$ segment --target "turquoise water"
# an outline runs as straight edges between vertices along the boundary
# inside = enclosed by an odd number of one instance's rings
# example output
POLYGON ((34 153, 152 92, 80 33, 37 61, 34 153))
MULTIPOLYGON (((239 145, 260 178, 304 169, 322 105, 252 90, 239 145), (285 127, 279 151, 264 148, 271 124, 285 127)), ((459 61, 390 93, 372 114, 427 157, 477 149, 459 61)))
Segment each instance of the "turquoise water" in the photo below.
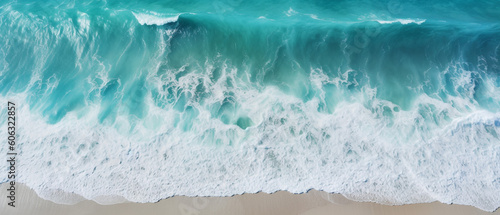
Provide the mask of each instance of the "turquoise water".
POLYGON ((102 195, 119 195, 136 202, 148 202, 174 195, 230 195, 247 192, 286 190, 300 193, 312 188, 341 193, 353 199, 396 204, 436 201, 473 205, 484 210, 493 210, 500 205, 500 36, 500 1, 494 1, 245 1, 109 1, 4 1, 0 3, 0 95, 2 103, 15 100, 19 107, 19 149, 22 157, 20 181, 35 189, 44 198, 67 203, 49 191, 58 189, 79 194, 90 199, 102 195))

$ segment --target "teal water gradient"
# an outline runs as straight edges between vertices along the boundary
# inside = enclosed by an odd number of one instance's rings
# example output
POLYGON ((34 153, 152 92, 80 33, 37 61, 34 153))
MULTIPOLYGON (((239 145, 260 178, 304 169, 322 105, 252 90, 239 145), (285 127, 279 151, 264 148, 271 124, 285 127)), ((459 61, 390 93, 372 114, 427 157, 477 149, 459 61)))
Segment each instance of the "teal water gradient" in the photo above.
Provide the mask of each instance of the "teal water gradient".
POLYGON ((27 159, 45 161, 24 166, 27 173, 19 179, 43 193, 48 187, 77 193, 89 198, 108 192, 136 201, 153 201, 172 195, 229 195, 245 192, 285 190, 298 192, 313 188, 350 195, 353 199, 395 203, 406 203, 438 200, 473 205, 489 211, 499 206, 500 174, 500 1, 494 1, 239 1, 110 1, 5 1, 0 4, 0 94, 3 100, 13 99, 22 106, 20 113, 25 119, 18 130, 31 133, 21 138, 20 146, 27 159), (126 185, 137 181, 143 171, 150 175, 150 184, 169 190, 156 193, 148 189, 124 188, 111 180, 114 174, 130 174, 120 182, 126 185), (35 179, 40 170, 50 171, 56 168, 74 167, 72 171, 57 174, 75 181, 63 186, 46 179, 35 179), (77 180, 87 180, 92 183, 108 179, 107 186, 80 187, 77 180), (175 175, 185 178, 207 175, 185 188, 175 175), (50 157, 39 151, 41 146, 48 154, 72 155, 78 161, 68 164, 63 157, 50 157), (265 182, 255 184, 243 179, 250 175, 259 175, 265 182), (148 164, 145 170, 135 167, 143 162, 148 164), (244 156, 243 162, 230 159, 244 156), (95 173, 97 167, 103 167, 103 172, 95 173), (217 159, 209 161, 209 157, 230 157, 217 159), (360 173, 345 172, 356 168, 360 173), (378 172, 385 174, 365 178, 378 172), (197 187, 208 184, 206 190, 197 187), (237 174, 235 169, 245 169, 237 174))

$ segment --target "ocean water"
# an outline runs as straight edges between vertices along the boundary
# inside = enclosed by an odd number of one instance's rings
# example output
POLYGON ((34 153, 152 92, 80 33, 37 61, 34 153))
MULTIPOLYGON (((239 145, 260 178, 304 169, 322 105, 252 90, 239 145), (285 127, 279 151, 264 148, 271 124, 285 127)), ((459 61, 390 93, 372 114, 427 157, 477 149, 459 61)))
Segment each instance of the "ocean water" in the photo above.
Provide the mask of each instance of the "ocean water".
MULTIPOLYGON (((176 0, 152 1, 8 1, 0 1, 0 123, 5 126, 8 100, 17 103, 17 181, 32 187, 43 198, 62 203, 74 203, 73 193, 105 203, 113 203, 122 198, 136 202, 153 202, 175 195, 228 196, 236 194, 285 190, 296 193, 304 192, 312 188, 342 194, 353 200, 397 204, 438 201, 448 203, 471 205, 491 212, 500 206, 500 0, 419 1, 351 0, 264 1, 222 0, 218 1, 176 0)), ((6 173, 0 175, 0 182, 9 182, 6 173)), ((7 128, 3 126, 0 132, 2 138, 7 136, 7 128)), ((7 145, 2 144, 0 155, 8 152, 7 145)), ((8 169, 8 163, 0 162, 0 169, 8 169)))

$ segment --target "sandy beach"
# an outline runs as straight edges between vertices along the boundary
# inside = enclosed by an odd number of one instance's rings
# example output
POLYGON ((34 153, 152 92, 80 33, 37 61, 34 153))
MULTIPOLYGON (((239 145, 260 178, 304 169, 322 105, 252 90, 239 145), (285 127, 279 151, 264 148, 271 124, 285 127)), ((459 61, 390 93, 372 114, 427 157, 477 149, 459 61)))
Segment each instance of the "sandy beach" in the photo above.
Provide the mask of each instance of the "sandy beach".
MULTIPOLYGON (((159 215, 176 214, 189 215, 193 214, 210 215, 240 214, 244 215, 257 214, 289 214, 312 215, 330 214, 367 215, 386 214, 384 215, 399 214, 411 215, 415 214, 438 215, 446 214, 463 215, 496 215, 500 214, 499 210, 492 213, 480 210, 472 206, 456 205, 450 205, 436 202, 398 206, 391 206, 372 203, 366 203, 351 201, 338 194, 330 194, 320 191, 312 190, 304 194, 293 194, 282 191, 271 194, 262 193, 238 195, 231 197, 199 197, 201 198, 179 196, 162 200, 157 203, 125 203, 109 205, 101 205, 93 201, 86 200, 73 205, 57 204, 41 198, 31 189, 23 185, 18 185, 16 197, 16 208, 7 206, 7 198, 0 198, 0 214, 7 215, 102 215, 118 214, 122 215, 137 214, 150 214, 159 215)), ((6 196, 6 184, 1 184, 1 196, 6 196)))

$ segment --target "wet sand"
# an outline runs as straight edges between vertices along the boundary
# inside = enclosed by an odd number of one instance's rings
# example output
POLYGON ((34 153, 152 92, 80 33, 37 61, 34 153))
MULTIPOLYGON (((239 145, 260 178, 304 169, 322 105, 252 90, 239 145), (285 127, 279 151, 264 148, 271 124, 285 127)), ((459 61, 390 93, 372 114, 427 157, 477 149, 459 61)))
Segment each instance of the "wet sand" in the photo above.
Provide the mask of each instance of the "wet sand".
POLYGON ((372 203, 355 202, 347 199, 341 195, 312 190, 304 194, 292 194, 288 192, 281 191, 271 194, 262 193, 238 195, 230 197, 189 197, 179 196, 162 200, 157 203, 124 203, 109 205, 102 205, 90 200, 86 200, 73 205, 57 204, 41 198, 31 189, 23 185, 17 185, 16 201, 15 208, 7 206, 7 185, 3 183, 0 187, 0 215, 111 215, 118 214, 122 215, 141 214, 166 215, 170 214, 191 215, 197 214, 202 215, 227 215, 239 214, 243 215, 258 214, 289 214, 312 215, 330 214, 363 215, 382 214, 386 215, 399 214, 412 215, 416 214, 435 215, 451 214, 456 215, 500 215, 500 210, 490 213, 471 206, 457 205, 450 205, 437 202, 396 206, 391 206, 372 203))

